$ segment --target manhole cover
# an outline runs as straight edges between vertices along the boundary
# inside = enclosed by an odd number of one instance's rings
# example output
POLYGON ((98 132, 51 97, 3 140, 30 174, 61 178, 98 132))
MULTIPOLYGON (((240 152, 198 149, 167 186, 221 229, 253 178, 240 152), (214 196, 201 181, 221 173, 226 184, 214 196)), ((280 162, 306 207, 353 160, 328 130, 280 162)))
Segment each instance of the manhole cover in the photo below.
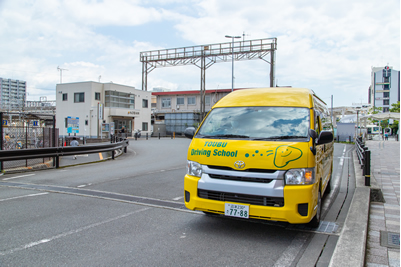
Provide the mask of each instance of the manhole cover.
POLYGON ((392 248, 400 248, 400 233, 389 232, 385 231, 380 231, 380 234, 381 246, 392 248))

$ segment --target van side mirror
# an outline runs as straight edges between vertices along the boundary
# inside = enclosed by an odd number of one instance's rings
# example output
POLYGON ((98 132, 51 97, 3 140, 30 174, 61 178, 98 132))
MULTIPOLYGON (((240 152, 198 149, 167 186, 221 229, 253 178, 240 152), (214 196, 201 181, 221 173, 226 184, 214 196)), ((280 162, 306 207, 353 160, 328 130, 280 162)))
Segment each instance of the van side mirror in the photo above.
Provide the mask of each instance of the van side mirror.
POLYGON ((325 144, 332 142, 334 138, 333 135, 334 134, 330 131, 321 131, 321 132, 318 139, 318 143, 317 143, 318 145, 325 144))
POLYGON ((190 138, 188 139, 192 139, 194 136, 196 129, 193 127, 189 127, 185 129, 184 133, 185 137, 190 138))
POLYGON ((315 130, 311 129, 309 129, 309 135, 314 141, 317 137, 317 134, 315 130))

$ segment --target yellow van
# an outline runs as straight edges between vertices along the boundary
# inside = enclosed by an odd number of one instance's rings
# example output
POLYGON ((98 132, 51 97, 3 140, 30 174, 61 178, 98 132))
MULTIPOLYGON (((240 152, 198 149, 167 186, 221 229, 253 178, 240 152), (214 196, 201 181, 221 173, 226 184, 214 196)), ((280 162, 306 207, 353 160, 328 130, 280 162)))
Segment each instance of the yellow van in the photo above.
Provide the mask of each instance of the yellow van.
POLYGON ((215 104, 198 129, 186 128, 185 135, 192 140, 188 150, 188 163, 184 184, 185 205, 189 209, 235 217, 289 222, 293 224, 309 223, 311 227, 318 227, 320 220, 322 195, 330 190, 330 181, 333 169, 333 135, 331 131, 323 131, 322 119, 328 114, 326 104, 314 94, 313 90, 296 88, 263 88, 259 89, 246 89, 234 91, 215 104))

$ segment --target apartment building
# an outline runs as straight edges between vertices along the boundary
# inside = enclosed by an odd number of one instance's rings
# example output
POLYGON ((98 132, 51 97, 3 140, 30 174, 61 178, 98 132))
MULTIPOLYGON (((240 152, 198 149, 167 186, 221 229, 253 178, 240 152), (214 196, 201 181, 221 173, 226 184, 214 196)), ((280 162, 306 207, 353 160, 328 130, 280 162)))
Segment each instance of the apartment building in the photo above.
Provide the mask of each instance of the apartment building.
POLYGON ((369 104, 375 107, 381 107, 384 112, 389 112, 389 110, 392 106, 390 105, 400 100, 400 71, 394 70, 388 66, 383 67, 372 67, 371 78, 371 84, 369 88, 369 104))
POLYGON ((0 90, 1 88, 0 97, 0 109, 3 111, 20 111, 24 109, 26 98, 26 81, 16 80, 10 79, 0 78, 0 90))

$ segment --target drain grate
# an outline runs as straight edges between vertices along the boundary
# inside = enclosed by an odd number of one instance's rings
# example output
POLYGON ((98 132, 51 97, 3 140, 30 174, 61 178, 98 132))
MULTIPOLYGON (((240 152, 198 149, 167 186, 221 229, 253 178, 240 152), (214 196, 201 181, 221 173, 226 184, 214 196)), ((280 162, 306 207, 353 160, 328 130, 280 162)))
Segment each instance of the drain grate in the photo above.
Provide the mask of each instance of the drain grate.
POLYGON ((336 234, 338 233, 339 227, 337 223, 326 221, 321 221, 318 228, 312 228, 307 225, 308 224, 291 225, 287 228, 292 229, 298 229, 315 232, 317 233, 336 234))
POLYGON ((380 236, 381 246, 392 248, 400 248, 400 233, 397 233, 385 231, 380 231, 380 236))

